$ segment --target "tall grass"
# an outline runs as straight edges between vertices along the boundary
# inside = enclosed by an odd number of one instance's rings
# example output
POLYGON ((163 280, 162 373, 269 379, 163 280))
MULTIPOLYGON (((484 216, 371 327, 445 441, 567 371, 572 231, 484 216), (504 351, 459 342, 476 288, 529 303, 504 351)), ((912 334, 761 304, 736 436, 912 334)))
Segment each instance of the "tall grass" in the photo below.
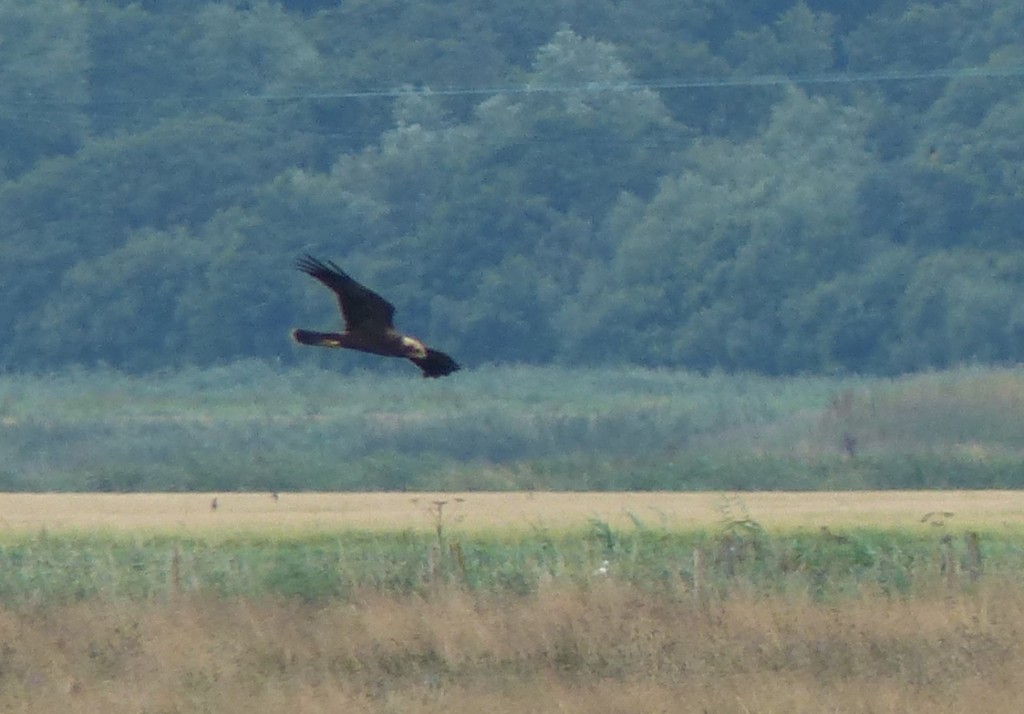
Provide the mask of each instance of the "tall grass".
POLYGON ((8 535, 0 548, 0 709, 23 712, 332 711, 421 713, 437 711, 574 712, 671 711, 902 712, 1019 711, 1024 693, 1024 539, 1012 532, 946 532, 945 526, 916 531, 848 530, 774 533, 764 530, 738 500, 723 503, 718 527, 680 533, 635 518, 628 528, 594 519, 585 530, 467 533, 455 528, 439 504, 433 529, 413 532, 346 532, 302 536, 221 534, 218 538, 77 534, 8 535))
MULTIPOLYGON (((441 383, 401 376, 342 375, 316 370, 278 370, 259 362, 216 369, 135 377, 111 373, 73 373, 40 377, 6 375, 0 378, 0 441, 5 451, 0 487, 9 490, 164 490, 269 489, 287 490, 432 489, 473 484, 477 473, 490 468, 526 465, 530 481, 545 473, 533 463, 650 459, 659 464, 698 434, 770 422, 797 410, 822 404, 835 385, 829 380, 797 380, 785 383, 750 377, 702 377, 685 373, 638 370, 572 370, 526 367, 477 369, 441 383)), ((522 488, 506 469, 499 477, 483 477, 484 487, 522 488)))
POLYGON ((874 595, 840 607, 797 598, 752 593, 709 603, 646 592, 616 580, 590 585, 554 584, 522 599, 444 587, 428 595, 365 596, 353 602, 327 604, 272 600, 183 598, 175 601, 120 604, 89 602, 22 611, 0 608, 1 641, 0 704, 6 711, 141 712, 213 711, 380 712, 614 712, 888 712, 937 714, 981 710, 995 714, 1018 712, 1024 703, 1024 646, 1018 632, 1024 627, 1024 589, 995 585, 962 596, 903 599, 874 595))
POLYGON ((647 527, 637 518, 635 528, 617 528, 595 519, 587 531, 467 532, 448 529, 440 520, 435 531, 375 532, 353 531, 304 536, 245 534, 202 537, 74 534, 70 533, 11 536, 0 547, 0 600, 10 606, 87 601, 143 601, 189 596, 228 598, 294 598, 320 602, 356 600, 364 593, 425 596, 439 587, 459 587, 468 593, 518 596, 535 594, 551 583, 591 584, 611 580, 679 599, 719 598, 754 592, 828 601, 859 597, 865 593, 911 596, 972 589, 983 576, 1024 584, 1024 544, 1019 535, 966 532, 944 535, 945 528, 915 531, 852 530, 770 533, 748 517, 725 521, 715 530, 678 531, 647 527))
POLYGON ((1018 418, 1024 398, 1024 370, 965 369, 898 379, 824 378, 774 379, 744 375, 707 375, 644 369, 569 370, 553 367, 483 367, 441 382, 414 379, 408 375, 337 374, 313 369, 280 370, 262 363, 244 363, 221 368, 132 377, 106 372, 77 372, 44 376, 0 376, 0 490, 189 490, 544 489, 563 490, 1007 487, 1024 485, 1019 456, 1024 445, 1024 421, 1018 418))

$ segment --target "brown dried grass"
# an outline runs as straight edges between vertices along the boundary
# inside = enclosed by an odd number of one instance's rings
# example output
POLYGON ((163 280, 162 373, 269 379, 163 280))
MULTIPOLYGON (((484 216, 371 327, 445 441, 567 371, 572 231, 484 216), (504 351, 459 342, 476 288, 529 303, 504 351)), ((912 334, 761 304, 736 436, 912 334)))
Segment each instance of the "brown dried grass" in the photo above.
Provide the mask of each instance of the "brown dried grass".
POLYGON ((735 597, 719 602, 682 601, 651 595, 613 580, 588 586, 553 585, 530 597, 473 596, 456 589, 436 591, 427 598, 368 594, 352 603, 317 606, 295 602, 204 600, 110 604, 97 602, 24 611, 0 610, 0 709, 13 712, 250 712, 259 711, 326 712, 577 712, 887 712, 939 714, 964 711, 1019 712, 1024 703, 1024 589, 990 583, 974 594, 904 600, 872 595, 831 605, 771 597, 735 597))

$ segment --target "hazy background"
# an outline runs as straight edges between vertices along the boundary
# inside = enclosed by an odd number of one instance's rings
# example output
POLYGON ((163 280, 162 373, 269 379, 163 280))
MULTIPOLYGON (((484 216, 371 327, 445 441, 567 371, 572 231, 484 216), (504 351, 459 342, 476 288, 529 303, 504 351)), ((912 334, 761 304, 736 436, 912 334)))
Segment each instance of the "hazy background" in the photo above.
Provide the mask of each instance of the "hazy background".
POLYGON ((0 0, 0 368, 37 373, 99 364, 134 373, 251 359, 376 369, 376 360, 297 349, 286 338, 290 326, 330 326, 338 320, 330 294, 292 269, 294 257, 307 251, 335 261, 397 303, 399 325, 473 366, 488 363, 627 365, 785 374, 847 372, 888 374, 963 363, 1014 361, 1024 348, 1024 45, 1024 11, 1017 2, 754 2, 665 0, 334 2, 93 2, 0 0))

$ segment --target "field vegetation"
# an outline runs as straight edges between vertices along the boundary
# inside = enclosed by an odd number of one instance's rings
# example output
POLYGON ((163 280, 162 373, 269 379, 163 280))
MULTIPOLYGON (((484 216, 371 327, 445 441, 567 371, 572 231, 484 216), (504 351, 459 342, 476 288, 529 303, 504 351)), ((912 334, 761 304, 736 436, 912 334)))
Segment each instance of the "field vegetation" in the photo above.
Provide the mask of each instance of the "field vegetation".
POLYGON ((1024 539, 996 523, 984 532, 956 529, 932 515, 918 528, 764 528, 738 500, 720 506, 718 523, 688 530, 660 527, 634 517, 626 527, 596 519, 571 529, 467 530, 438 516, 421 529, 290 533, 206 529, 167 536, 129 528, 118 532, 8 532, 0 549, 0 707, 7 711, 136 712, 248 711, 473 712, 488 708, 511 712, 821 712, 960 712, 981 705, 995 714, 1014 711, 1023 703, 1024 539))
POLYGON ((644 592, 615 581, 591 585, 551 587, 527 598, 476 596, 448 588, 423 596, 367 596, 354 603, 311 604, 299 601, 186 599, 165 603, 88 603, 28 611, 0 610, 0 636, 5 642, 0 703, 8 711, 128 712, 263 711, 322 712, 565 712, 582 714, 622 712, 757 712, 948 713, 980 710, 997 714, 1018 712, 1022 704, 1024 597, 1020 589, 990 586, 971 594, 903 599, 873 595, 838 607, 795 598, 746 594, 705 603, 644 592))
POLYGON ((968 368, 896 378, 836 377, 773 378, 630 368, 572 370, 555 367, 476 367, 442 385, 414 378, 403 363, 390 372, 344 374, 318 369, 279 368, 258 361, 221 367, 131 376, 111 371, 83 371, 44 375, 0 375, 0 491, 133 491, 600 490, 834 490, 900 488, 1016 488, 1024 483, 1019 455, 1024 447, 1024 369, 968 368))
POLYGON ((1024 702, 1024 505, 1016 491, 977 488, 1019 486, 1024 373, 1019 370, 970 368, 899 378, 769 378, 661 371, 498 367, 471 369, 438 387, 405 374, 348 374, 247 364, 136 377, 104 372, 0 376, 0 468, 7 493, 0 498, 0 709, 22 712, 475 712, 488 709, 512 712, 1016 712, 1024 702))

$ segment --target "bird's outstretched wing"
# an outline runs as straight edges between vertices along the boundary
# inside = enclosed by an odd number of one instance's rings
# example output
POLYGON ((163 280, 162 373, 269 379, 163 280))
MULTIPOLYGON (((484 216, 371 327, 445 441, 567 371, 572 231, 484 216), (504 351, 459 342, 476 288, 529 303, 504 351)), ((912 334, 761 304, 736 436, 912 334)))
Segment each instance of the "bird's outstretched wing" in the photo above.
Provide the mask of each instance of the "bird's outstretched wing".
POLYGON ((422 358, 416 358, 410 357, 409 359, 421 369, 424 377, 434 378, 447 375, 460 369, 460 365, 452 358, 448 355, 442 352, 428 348, 426 357, 422 358))
POLYGON ((337 294, 341 311, 348 331, 382 332, 393 327, 394 306, 383 297, 359 283, 331 261, 323 262, 307 255, 298 260, 296 264, 299 270, 315 278, 337 294))

